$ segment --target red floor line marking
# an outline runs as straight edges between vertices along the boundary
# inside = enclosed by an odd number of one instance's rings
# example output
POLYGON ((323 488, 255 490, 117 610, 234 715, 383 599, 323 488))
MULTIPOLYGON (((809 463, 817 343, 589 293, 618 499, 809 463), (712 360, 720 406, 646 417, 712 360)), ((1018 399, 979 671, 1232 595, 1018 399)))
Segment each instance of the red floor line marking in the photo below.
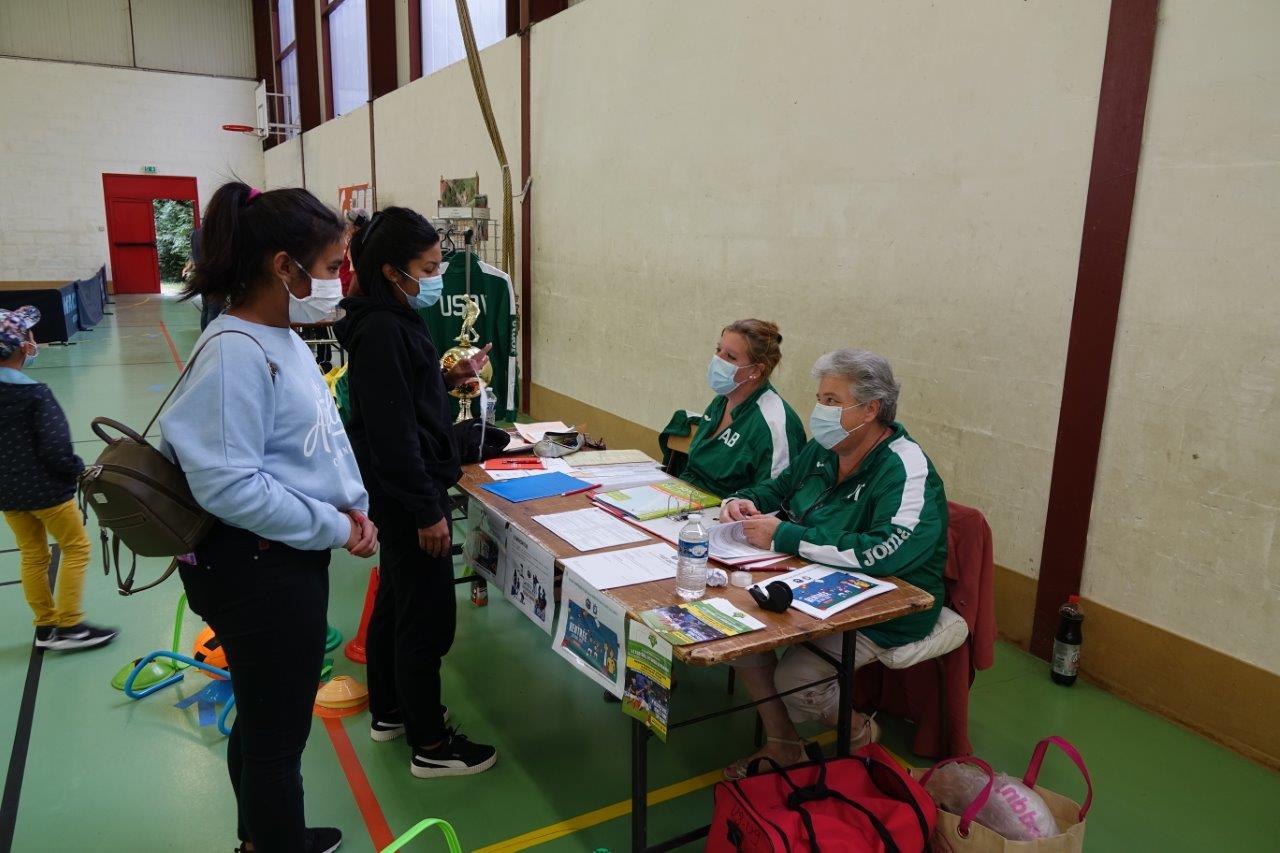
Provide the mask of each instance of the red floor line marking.
POLYGON ((326 718, 324 724, 359 810, 363 818, 375 849, 380 850, 394 842, 394 837, 340 719, 326 718))
POLYGON ((174 362, 180 373, 184 369, 184 365, 181 359, 177 348, 163 320, 160 320, 160 329, 171 353, 174 362))

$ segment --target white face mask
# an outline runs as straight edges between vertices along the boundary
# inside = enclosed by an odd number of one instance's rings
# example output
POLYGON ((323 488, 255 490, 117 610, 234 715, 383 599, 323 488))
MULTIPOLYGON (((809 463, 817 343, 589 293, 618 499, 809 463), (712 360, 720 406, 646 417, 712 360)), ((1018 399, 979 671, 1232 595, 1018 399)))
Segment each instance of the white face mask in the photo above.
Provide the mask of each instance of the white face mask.
POLYGON ((289 288, 287 282, 282 282, 289 297, 289 319, 292 324, 313 324, 336 319, 338 312, 337 307, 342 298, 341 282, 340 278, 326 279, 313 278, 300 263, 293 261, 311 281, 311 294, 301 299, 295 296, 289 288))
POLYGON ((866 404, 857 404, 846 407, 834 406, 816 403, 809 420, 810 433, 825 449, 832 449, 866 424, 860 424, 852 430, 845 430, 842 425, 843 412, 848 409, 858 408, 866 404))

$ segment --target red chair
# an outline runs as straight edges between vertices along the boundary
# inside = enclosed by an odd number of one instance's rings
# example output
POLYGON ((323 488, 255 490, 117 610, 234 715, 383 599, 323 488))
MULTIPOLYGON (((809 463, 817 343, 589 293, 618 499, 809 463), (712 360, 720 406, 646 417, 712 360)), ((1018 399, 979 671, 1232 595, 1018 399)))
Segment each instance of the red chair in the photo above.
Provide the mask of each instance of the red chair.
POLYGON ((897 671, 875 661, 859 669, 855 676, 854 706, 862 711, 879 710, 913 720, 917 727, 912 749, 917 755, 938 758, 972 754, 972 749, 968 736, 968 693, 977 671, 993 666, 996 629, 993 594, 993 550, 991 529, 979 510, 949 502, 948 557, 944 576, 946 604, 964 619, 970 632, 964 644, 945 655, 897 671))

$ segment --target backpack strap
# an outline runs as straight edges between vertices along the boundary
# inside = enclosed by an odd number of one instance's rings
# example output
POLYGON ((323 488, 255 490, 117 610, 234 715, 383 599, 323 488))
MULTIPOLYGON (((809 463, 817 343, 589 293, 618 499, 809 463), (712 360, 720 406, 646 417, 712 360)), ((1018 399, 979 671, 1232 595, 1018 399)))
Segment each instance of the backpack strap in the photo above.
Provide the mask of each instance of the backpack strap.
POLYGON ((223 335, 232 334, 241 335, 248 338, 256 344, 262 353, 274 384, 278 371, 276 364, 271 361, 265 349, 254 336, 244 331, 232 329, 226 329, 209 336, 194 352, 179 376, 142 433, 143 437, 147 436, 170 400, 190 371, 201 353, 213 340, 223 335))

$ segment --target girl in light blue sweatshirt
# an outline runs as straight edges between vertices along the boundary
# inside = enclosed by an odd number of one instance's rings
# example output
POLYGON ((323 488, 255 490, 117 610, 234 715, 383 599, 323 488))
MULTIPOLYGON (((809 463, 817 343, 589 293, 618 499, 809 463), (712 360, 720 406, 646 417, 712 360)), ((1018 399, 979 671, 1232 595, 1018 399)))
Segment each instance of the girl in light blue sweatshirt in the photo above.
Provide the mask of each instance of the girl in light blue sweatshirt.
POLYGON ((238 805, 240 850, 261 853, 335 850, 342 840, 337 828, 306 828, 300 767, 326 643, 329 551, 341 547, 362 558, 374 554, 378 533, 367 517, 368 499, 350 444, 314 358, 291 326, 330 318, 342 293, 336 275, 344 255, 344 222, 305 189, 283 189, 262 193, 241 183, 227 183, 216 192, 204 215, 200 258, 185 296, 227 306, 224 313, 208 325, 195 346, 192 368, 160 422, 165 448, 184 470, 196 501, 219 521, 180 571, 191 607, 210 624, 225 649, 236 699, 236 719, 228 744, 228 766, 238 805))

